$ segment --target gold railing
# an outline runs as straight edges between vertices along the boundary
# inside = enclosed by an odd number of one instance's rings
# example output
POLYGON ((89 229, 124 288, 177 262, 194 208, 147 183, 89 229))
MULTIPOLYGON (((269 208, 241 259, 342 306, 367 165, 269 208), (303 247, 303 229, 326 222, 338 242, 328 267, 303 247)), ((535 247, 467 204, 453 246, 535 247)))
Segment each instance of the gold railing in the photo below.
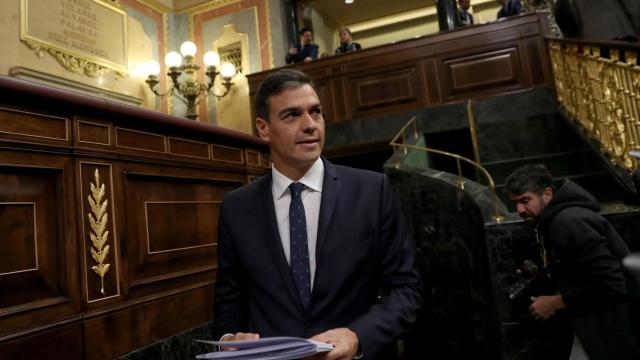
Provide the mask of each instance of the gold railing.
POLYGON ((470 159, 463 156, 445 151, 410 144, 406 143, 409 135, 415 140, 419 139, 416 121, 415 115, 402 127, 390 143, 396 153, 400 148, 404 155, 396 161, 396 168, 399 168, 402 161, 408 153, 410 149, 417 150, 425 152, 439 154, 456 159, 458 174, 458 186, 464 190, 464 184, 465 180, 462 174, 461 162, 471 164, 475 169, 483 174, 487 180, 489 189, 492 195, 492 204, 494 211, 492 218, 495 222, 501 222, 503 218, 498 209, 498 201, 495 189, 495 184, 493 179, 489 173, 484 167, 470 159), (411 126, 413 132, 407 135, 407 130, 411 126))
POLYGON ((631 173, 638 165, 635 159, 629 155, 629 151, 640 151, 640 68, 636 62, 640 48, 636 45, 614 42, 594 44, 589 42, 549 39, 549 48, 557 91, 558 100, 564 107, 582 126, 586 131, 588 136, 597 141, 603 153, 607 155, 613 164, 623 167, 631 173))

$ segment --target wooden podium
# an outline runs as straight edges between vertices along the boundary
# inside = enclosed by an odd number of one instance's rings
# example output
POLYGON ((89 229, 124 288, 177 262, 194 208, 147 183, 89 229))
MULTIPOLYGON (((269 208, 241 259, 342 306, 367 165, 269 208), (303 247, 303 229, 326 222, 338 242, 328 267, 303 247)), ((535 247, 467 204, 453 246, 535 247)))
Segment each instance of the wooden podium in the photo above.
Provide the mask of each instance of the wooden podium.
POLYGON ((0 77, 0 358, 111 359, 151 343, 212 320, 213 286, 216 273, 218 212, 224 194, 265 173, 270 165, 267 146, 255 137, 98 98, 78 94, 7 77, 0 77))

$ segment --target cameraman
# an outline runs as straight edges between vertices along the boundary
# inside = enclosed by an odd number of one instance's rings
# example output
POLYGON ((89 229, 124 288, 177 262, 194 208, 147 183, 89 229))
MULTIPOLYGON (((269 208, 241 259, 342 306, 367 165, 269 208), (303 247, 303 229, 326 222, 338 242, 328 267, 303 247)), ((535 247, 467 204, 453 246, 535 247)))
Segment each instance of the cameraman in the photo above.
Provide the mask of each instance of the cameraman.
POLYGON ((615 230, 598 212, 601 207, 592 195, 571 181, 566 180, 557 188, 553 186, 551 175, 543 165, 526 165, 518 169, 507 178, 505 186, 510 197, 516 204, 517 212, 527 223, 535 225, 545 266, 558 286, 559 294, 532 296, 529 310, 536 320, 545 321, 560 311, 566 311, 572 324, 574 336, 570 359, 628 359, 637 358, 638 354, 635 349, 635 341, 631 328, 626 286, 621 261, 629 252, 626 244, 615 230))

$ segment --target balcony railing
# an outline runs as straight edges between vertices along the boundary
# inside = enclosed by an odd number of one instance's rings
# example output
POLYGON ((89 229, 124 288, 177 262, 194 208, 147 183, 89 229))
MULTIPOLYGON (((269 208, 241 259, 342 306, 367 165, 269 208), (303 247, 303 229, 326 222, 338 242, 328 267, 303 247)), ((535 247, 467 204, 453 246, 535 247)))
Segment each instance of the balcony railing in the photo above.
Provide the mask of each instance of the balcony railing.
POLYGON ((607 155, 613 164, 622 167, 630 172, 637 168, 638 162, 628 152, 640 150, 640 67, 637 62, 640 46, 621 42, 598 43, 582 41, 549 39, 549 48, 559 101, 570 115, 581 124, 587 135, 598 143, 602 152, 607 155))
POLYGON ((495 184, 493 179, 487 170, 483 166, 476 162, 461 155, 441 150, 415 145, 411 143, 418 140, 419 136, 415 117, 412 117, 398 132, 395 137, 391 140, 390 144, 396 152, 401 149, 403 155, 397 159, 396 167, 399 167, 404 157, 409 153, 409 150, 414 150, 443 155, 447 157, 455 159, 458 171, 458 180, 457 184, 463 191, 465 187, 465 179, 462 174, 462 162, 472 165, 478 172, 483 174, 487 181, 489 190, 491 194, 492 205, 494 213, 491 219, 495 222, 501 222, 504 218, 500 213, 498 205, 498 201, 495 189, 495 184))

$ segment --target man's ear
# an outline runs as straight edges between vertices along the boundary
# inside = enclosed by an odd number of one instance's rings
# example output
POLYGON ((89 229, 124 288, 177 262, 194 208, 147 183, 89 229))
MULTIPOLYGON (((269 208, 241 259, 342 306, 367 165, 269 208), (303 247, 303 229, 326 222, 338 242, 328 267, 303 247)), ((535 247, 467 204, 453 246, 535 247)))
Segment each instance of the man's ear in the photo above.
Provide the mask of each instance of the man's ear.
POLYGON ((553 199, 554 195, 554 190, 550 187, 546 187, 543 192, 542 197, 545 205, 547 204, 553 199))
POLYGON ((259 135, 261 139, 265 141, 269 141, 269 123, 265 120, 261 118, 257 117, 259 118, 256 118, 255 125, 259 135))

